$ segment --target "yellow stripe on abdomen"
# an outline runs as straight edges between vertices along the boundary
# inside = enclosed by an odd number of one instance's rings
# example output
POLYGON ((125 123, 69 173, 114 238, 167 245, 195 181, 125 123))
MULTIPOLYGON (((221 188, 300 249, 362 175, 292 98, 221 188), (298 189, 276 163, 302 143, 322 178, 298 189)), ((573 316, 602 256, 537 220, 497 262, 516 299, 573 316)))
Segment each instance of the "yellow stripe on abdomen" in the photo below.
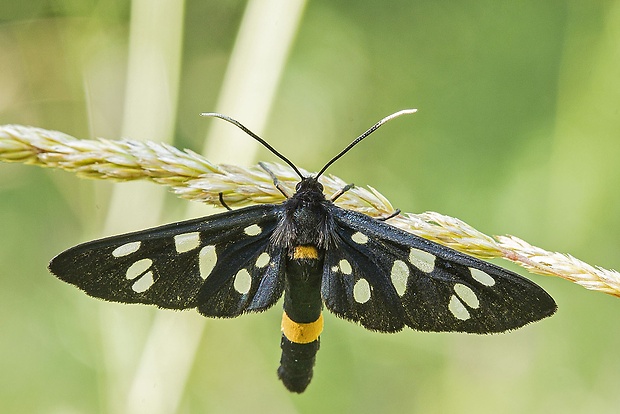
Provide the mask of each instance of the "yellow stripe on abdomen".
POLYGON ((322 313, 315 322, 307 323, 299 323, 291 320, 285 312, 283 313, 281 329, 286 338, 293 343, 305 344, 310 343, 318 339, 323 329, 324 323, 322 313))
POLYGON ((293 259, 318 259, 318 250, 315 246, 311 245, 301 245, 294 247, 293 253, 293 259))

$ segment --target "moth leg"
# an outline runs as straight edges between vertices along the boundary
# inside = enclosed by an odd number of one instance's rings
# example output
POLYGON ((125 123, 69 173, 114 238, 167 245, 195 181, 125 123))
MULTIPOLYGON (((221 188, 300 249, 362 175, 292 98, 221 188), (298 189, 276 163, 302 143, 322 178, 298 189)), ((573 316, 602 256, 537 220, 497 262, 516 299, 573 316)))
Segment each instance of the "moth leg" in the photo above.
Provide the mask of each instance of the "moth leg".
POLYGON ((260 162, 259 161, 259 166, 262 168, 269 174, 273 181, 274 186, 282 193, 284 197, 288 199, 290 197, 280 185, 280 181, 276 176, 264 163, 260 162))
POLYGON ((218 196, 219 198, 219 200, 223 207, 230 211, 232 210, 225 202, 223 198, 223 194, 221 191, 218 196))
POLYGON ((387 216, 378 218, 376 219, 380 221, 385 221, 397 216, 401 213, 401 211, 400 209, 396 209, 395 211, 387 216))
POLYGON ((346 192, 353 188, 354 188, 355 185, 352 183, 347 185, 341 189, 331 197, 330 201, 334 202, 341 196, 346 192))

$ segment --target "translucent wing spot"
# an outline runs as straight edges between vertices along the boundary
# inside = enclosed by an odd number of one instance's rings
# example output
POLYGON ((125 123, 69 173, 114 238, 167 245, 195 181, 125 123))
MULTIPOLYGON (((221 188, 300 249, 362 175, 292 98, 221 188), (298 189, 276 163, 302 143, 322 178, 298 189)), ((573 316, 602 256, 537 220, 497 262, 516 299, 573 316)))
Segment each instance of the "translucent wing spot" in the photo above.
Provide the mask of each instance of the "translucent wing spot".
POLYGON ((452 295, 448 307, 449 311, 454 315, 454 317, 460 320, 467 320, 471 317, 468 311, 462 303, 456 296, 452 295))
POLYGON ((244 228, 244 232, 249 236, 255 236, 261 233, 262 231, 261 227, 259 225, 255 224, 254 224, 244 228))
POLYGON ((346 259, 342 259, 339 263, 339 267, 342 273, 349 275, 352 273, 352 268, 350 264, 346 259))
POLYGON ((266 266, 269 262, 270 261, 270 257, 268 253, 264 252, 257 258, 255 265, 258 268, 262 268, 266 266))
POLYGON ((113 250, 112 255, 115 257, 121 257, 126 256, 139 250, 141 243, 140 241, 135 241, 137 242, 132 242, 124 244, 120 246, 113 250))
POLYGON ((177 252, 180 253, 186 252, 194 249, 198 247, 200 243, 200 237, 198 232, 192 232, 190 233, 186 233, 177 235, 174 237, 175 247, 177 252))
POLYGON ((214 268, 217 262, 217 256, 215 246, 209 245, 202 248, 199 253, 199 271, 201 278, 206 279, 210 275, 214 268))
POLYGON ((251 277, 247 269, 242 269, 235 275, 234 287, 236 291, 242 294, 245 294, 249 292, 251 285, 251 277))
POLYGON ((364 279, 360 279, 354 284, 353 294, 355 301, 361 304, 365 303, 370 299, 371 293, 370 286, 368 282, 364 279))
POLYGON ((153 274, 150 270, 142 276, 136 279, 131 288, 137 293, 142 293, 148 290, 152 286, 154 282, 153 274))
POLYGON ((469 269, 473 278, 480 283, 486 286, 492 286, 496 283, 494 279, 488 274, 485 272, 475 268, 469 268, 469 269))
POLYGON ((332 272, 338 272, 339 270, 338 266, 336 265, 337 266, 332 266, 331 269, 332 272))
POLYGON ((368 237, 364 234, 360 232, 355 232, 351 237, 351 239, 355 242, 359 244, 364 244, 368 242, 368 237))
POLYGON ((465 285, 458 283, 454 285, 454 290, 457 295, 465 304, 471 308, 476 309, 479 307, 479 301, 476 295, 472 289, 465 285))
POLYGON ((132 280, 140 276, 150 268, 152 264, 152 260, 147 258, 134 262, 127 270, 126 273, 126 279, 132 280))
POLYGON ((396 260, 394 263, 390 273, 392 283, 397 292, 399 296, 403 296, 405 292, 409 275, 409 268, 406 263, 400 260, 396 260))
POLYGON ((409 259, 410 263, 417 267, 419 269, 426 273, 429 273, 433 271, 435 264, 435 256, 432 254, 415 248, 411 248, 409 259))

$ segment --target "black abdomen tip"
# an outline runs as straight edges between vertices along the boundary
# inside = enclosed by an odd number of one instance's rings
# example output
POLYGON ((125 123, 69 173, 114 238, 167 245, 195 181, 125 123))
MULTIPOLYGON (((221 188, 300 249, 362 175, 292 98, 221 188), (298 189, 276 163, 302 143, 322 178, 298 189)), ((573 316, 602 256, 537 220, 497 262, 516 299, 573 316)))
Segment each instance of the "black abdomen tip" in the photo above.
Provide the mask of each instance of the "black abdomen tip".
POLYGON ((283 334, 281 344, 282 354, 279 368, 277 369, 278 376, 289 391, 299 393, 303 393, 311 381, 312 377, 316 354, 319 348, 319 340, 304 344, 290 342, 283 334))

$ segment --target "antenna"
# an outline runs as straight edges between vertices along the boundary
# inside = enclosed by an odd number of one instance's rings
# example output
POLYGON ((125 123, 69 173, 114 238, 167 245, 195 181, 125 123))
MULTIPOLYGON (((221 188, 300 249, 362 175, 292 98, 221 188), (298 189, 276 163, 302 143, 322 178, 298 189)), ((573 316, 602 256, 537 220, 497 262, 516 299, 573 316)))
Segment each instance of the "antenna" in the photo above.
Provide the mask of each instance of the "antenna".
POLYGON ((284 156, 281 154, 263 139, 254 133, 238 121, 228 116, 218 113, 201 113, 200 116, 208 117, 212 117, 219 118, 228 122, 236 126, 242 130, 253 138, 259 142, 275 155, 281 159, 289 165, 302 180, 305 178, 294 164, 284 156))
MULTIPOLYGON (((324 173, 327 169, 331 165, 345 154, 352 148, 375 131, 384 124, 393 119, 406 114, 412 114, 418 111, 415 109, 404 109, 383 118, 365 132, 359 136, 338 154, 334 157, 313 177, 315 180, 324 173)), ((213 117, 222 119, 236 126, 266 147, 270 151, 289 165, 303 181, 305 178, 293 163, 275 149, 263 139, 236 120, 228 116, 218 113, 208 112, 210 113, 202 113, 199 115, 206 117, 213 117)))
POLYGON ((393 119, 406 114, 412 114, 418 111, 416 109, 405 109, 385 117, 379 121, 370 128, 365 132, 359 136, 338 154, 334 157, 318 172, 314 178, 316 179, 324 173, 327 169, 331 165, 345 154, 352 148, 375 131, 384 124, 393 119))

